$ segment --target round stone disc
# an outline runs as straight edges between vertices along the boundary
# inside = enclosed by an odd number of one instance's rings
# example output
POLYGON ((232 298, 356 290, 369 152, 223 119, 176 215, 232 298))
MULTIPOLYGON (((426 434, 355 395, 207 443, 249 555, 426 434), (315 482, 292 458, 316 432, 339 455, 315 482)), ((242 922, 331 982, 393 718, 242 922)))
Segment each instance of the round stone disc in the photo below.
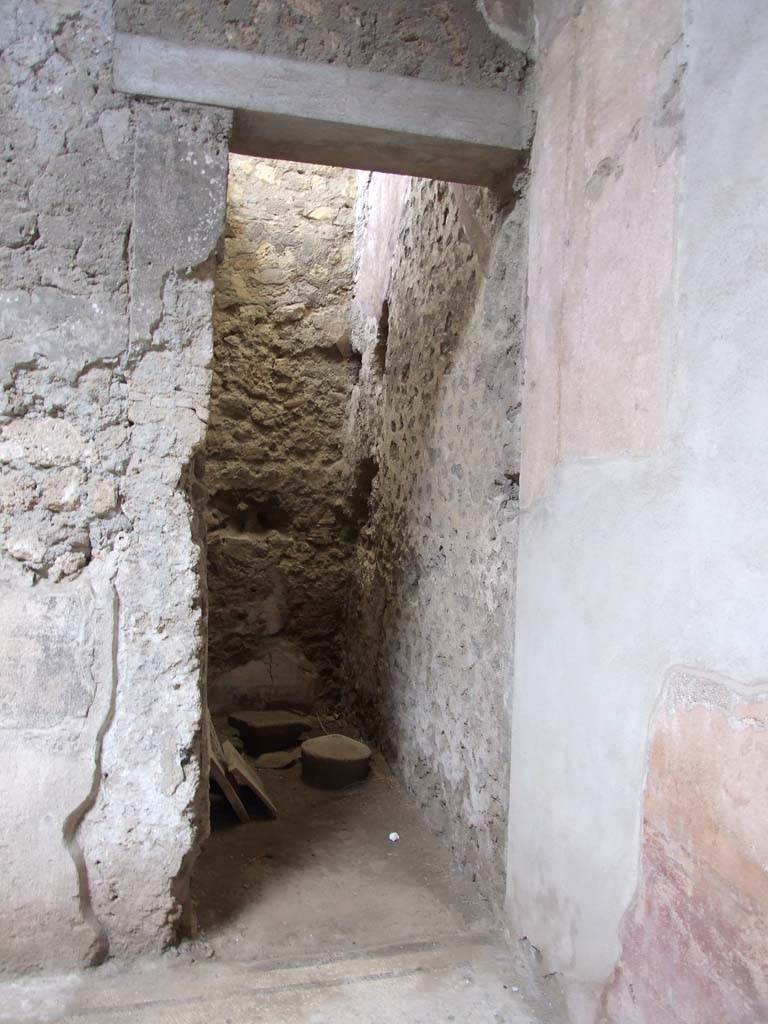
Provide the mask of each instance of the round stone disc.
POLYGON ((351 738, 338 734, 329 734, 307 740, 302 745, 302 779, 314 787, 329 789, 339 789, 363 780, 368 774, 372 753, 369 747, 351 738))

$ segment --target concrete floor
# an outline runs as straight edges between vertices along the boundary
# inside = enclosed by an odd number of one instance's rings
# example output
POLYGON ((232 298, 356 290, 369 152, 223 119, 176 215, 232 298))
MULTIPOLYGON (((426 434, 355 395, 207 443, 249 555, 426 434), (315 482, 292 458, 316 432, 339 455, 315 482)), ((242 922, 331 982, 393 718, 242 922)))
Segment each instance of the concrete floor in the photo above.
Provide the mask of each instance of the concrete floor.
POLYGON ((236 825, 223 813, 214 815, 215 828, 199 863, 194 890, 202 932, 200 939, 164 956, 126 966, 109 965, 81 974, 0 984, 0 1021, 166 1024, 390 1024, 407 1020, 413 1024, 555 1024, 560 1016, 544 981, 535 986, 520 957, 515 958, 495 928, 490 910, 452 865, 449 852, 430 831, 378 759, 367 783, 336 794, 310 789, 301 782, 299 768, 261 772, 280 813, 278 819, 236 825), (391 831, 401 834, 397 844, 388 840, 391 831))

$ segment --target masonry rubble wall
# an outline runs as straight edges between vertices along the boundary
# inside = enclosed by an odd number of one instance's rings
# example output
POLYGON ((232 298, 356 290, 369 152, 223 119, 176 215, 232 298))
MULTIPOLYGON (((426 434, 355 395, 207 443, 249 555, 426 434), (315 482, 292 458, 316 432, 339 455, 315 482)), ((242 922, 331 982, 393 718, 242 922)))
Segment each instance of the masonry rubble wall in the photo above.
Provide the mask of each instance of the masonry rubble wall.
POLYGON ((424 12, 404 4, 382 23, 371 5, 342 5, 318 20, 306 4, 144 4, 121 0, 114 15, 108 0, 23 0, 2 3, 0 25, 3 120, 0 347, 0 601, 3 611, 0 722, 6 740, 0 821, 8 846, 0 892, 6 911, 0 952, 6 970, 72 967, 162 947, 193 926, 188 891, 189 874, 207 827, 207 765, 202 733, 206 647, 201 462, 210 399, 214 254, 225 216, 228 112, 126 98, 112 90, 110 68, 114 28, 352 64, 446 80, 522 89, 528 58, 492 32, 469 0, 438 4, 424 12))
MULTIPOLYGON (((484 891, 497 896, 506 879, 509 932, 530 945, 539 972, 565 984, 573 1024, 751 1023, 768 1016, 765 985, 766 853, 756 824, 765 814, 766 382, 764 256, 768 22, 763 4, 716 5, 702 0, 539 0, 536 134, 528 201, 501 215, 481 192, 416 181, 365 184, 354 348, 362 358, 346 451, 354 468, 347 497, 357 513, 349 609, 362 633, 347 653, 355 700, 406 783, 484 891), (526 230, 530 239, 522 463, 518 438, 526 230)), ((118 96, 110 86, 112 11, 106 0, 7 0, 0 8, 3 146, 0 236, 0 717, 4 746, 0 824, 4 840, 2 965, 7 971, 79 966, 164 946, 192 927, 187 881, 207 823, 203 706, 206 648, 200 474, 210 392, 214 250, 224 222, 228 114, 118 96)), ((527 89, 529 12, 511 1, 317 5, 301 0, 188 5, 118 0, 119 29, 510 90, 527 89)))
POLYGON ((526 216, 524 199, 504 212, 486 190, 374 174, 365 177, 359 205, 353 345, 362 353, 361 380, 354 390, 348 450, 360 523, 348 604, 348 670, 353 706, 424 811, 432 827, 445 836, 460 864, 498 905, 504 889, 518 495, 521 362, 524 321, 526 216))
POLYGON ((115 954, 160 948, 190 924, 187 885, 190 865, 207 825, 204 751, 201 742, 205 641, 199 582, 199 524, 195 516, 196 461, 207 418, 211 352, 212 255, 223 221, 229 114, 126 99, 110 89, 112 11, 100 0, 75 5, 26 1, 4 7, 1 24, 3 126, 0 347, 0 607, 0 723, 5 741, 1 815, 6 845, 2 883, 3 929, 0 960, 8 970, 85 965, 115 954))
POLYGON ((343 446, 351 392, 358 368, 351 347, 352 242, 356 177, 352 171, 233 156, 230 161, 226 232, 217 272, 214 324, 214 358, 210 424, 206 447, 205 481, 207 492, 210 699, 213 707, 257 706, 283 699, 296 707, 337 691, 341 683, 340 632, 350 553, 350 524, 345 501, 347 477, 343 446))
POLYGON ((172 41, 238 49, 252 52, 449 82, 515 91, 525 87, 532 27, 531 0, 439 0, 416 4, 408 0, 394 0, 383 5, 379 0, 244 0, 183 4, 170 0, 155 0, 150 5, 139 0, 115 0, 117 29, 172 41))

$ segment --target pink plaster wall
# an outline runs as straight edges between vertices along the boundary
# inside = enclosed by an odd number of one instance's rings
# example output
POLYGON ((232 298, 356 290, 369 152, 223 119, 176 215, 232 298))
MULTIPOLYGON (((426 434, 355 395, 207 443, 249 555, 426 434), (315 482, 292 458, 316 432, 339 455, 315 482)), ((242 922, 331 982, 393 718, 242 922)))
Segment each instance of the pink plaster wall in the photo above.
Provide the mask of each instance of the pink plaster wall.
POLYGON ((541 2, 559 15, 537 59, 537 124, 529 198, 531 208, 515 675, 512 727, 508 911, 512 928, 542 951, 547 972, 562 980, 573 1024, 768 1024, 768 694, 747 696, 751 681, 765 679, 766 426, 765 287, 758 269, 765 247, 766 64, 767 8, 756 0, 729 6, 700 0, 587 0, 577 5, 541 2), (659 712, 654 713, 670 665, 708 665, 741 681, 699 679, 665 690, 659 712))
POLYGON ((705 688, 698 703, 668 697, 656 719, 646 785, 640 883, 634 905, 627 914, 622 931, 622 956, 604 996, 602 1021, 608 1024, 757 1024, 768 1021, 768 707, 768 698, 739 698, 718 687, 727 699, 713 701, 705 688))
POLYGON ((568 22, 539 61, 537 133, 533 153, 526 388, 523 410, 524 449, 521 480, 521 501, 529 505, 547 489, 548 480, 556 464, 566 458, 648 454, 658 445, 664 422, 674 261, 677 158, 668 123, 676 118, 676 80, 669 70, 680 29, 678 0, 638 0, 624 5, 597 0, 568 22))

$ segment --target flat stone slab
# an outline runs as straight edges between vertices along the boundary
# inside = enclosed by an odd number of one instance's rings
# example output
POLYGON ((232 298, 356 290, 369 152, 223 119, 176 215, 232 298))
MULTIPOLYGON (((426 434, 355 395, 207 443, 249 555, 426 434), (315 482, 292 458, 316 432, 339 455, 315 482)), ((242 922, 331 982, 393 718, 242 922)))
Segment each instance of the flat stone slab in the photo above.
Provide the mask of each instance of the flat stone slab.
POLYGON ((349 737, 339 734, 329 734, 310 739, 304 742, 301 747, 303 780, 309 784, 323 789, 338 789, 362 781, 368 775, 372 753, 369 747, 349 737))
POLYGON ((258 756, 264 753, 282 750, 296 746, 302 734, 311 729, 314 724, 311 719, 286 711, 243 711, 228 715, 228 720, 239 732, 248 753, 258 756))
POLYGON ((268 769, 285 769, 294 765, 299 761, 301 754, 301 750, 298 746, 293 749, 270 752, 260 755, 256 760, 256 764, 259 769, 263 768, 268 769))

